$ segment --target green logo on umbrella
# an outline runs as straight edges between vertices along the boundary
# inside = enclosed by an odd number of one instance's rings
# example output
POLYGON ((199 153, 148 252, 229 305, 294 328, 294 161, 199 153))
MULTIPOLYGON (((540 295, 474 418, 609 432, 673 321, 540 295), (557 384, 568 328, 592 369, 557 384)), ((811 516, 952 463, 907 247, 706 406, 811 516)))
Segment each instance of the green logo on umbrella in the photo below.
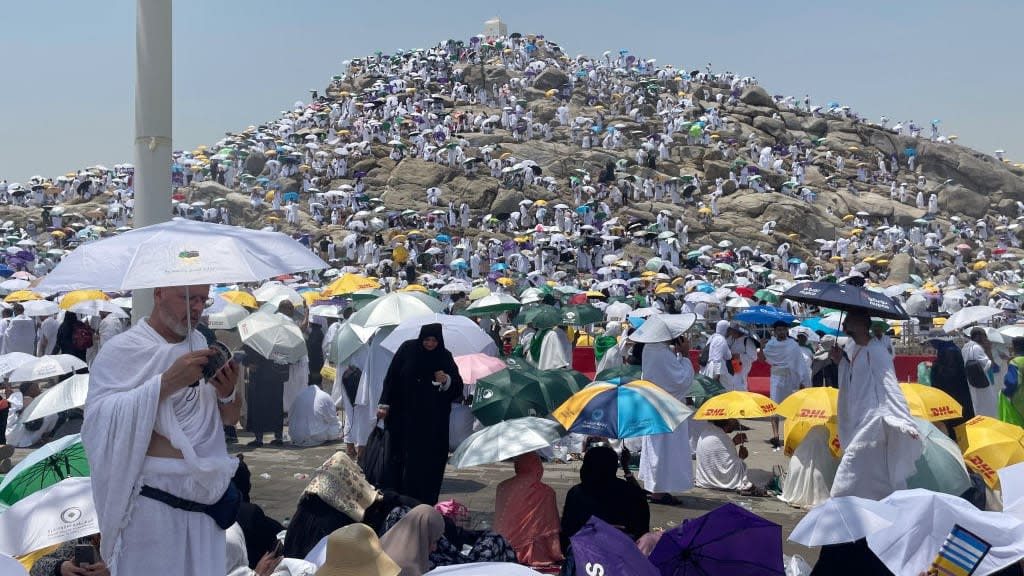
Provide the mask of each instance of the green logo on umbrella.
POLYGON ((185 250, 178 253, 178 258, 184 260, 189 260, 197 258, 201 255, 198 250, 185 250))

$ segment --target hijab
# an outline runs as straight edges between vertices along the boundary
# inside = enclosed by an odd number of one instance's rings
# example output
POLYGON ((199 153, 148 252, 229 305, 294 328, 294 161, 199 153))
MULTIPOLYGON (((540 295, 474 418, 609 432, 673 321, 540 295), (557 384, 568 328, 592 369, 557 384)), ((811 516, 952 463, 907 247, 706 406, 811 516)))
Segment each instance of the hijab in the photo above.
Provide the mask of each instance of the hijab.
POLYGON ((445 531, 445 524, 442 515, 429 505, 421 504, 414 508, 389 530, 384 534, 380 541, 384 552, 402 568, 400 576, 421 576, 430 570, 429 561, 429 554, 445 531))

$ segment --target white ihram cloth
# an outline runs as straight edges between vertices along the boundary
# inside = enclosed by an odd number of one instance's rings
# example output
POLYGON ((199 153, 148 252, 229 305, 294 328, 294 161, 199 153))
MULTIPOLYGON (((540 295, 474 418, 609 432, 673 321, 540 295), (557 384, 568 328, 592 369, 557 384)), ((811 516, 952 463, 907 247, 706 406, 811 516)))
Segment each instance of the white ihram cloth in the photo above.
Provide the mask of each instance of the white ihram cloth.
POLYGON ((696 486, 703 488, 726 490, 743 490, 753 487, 747 477, 747 469, 745 463, 739 457, 735 446, 731 438, 722 429, 715 425, 711 424, 705 426, 697 442, 696 461, 696 486))
POLYGON ((378 329, 367 343, 368 352, 364 363, 355 402, 351 435, 355 440, 356 446, 365 446, 370 434, 374 427, 376 418, 376 413, 383 387, 383 381, 389 367, 394 354, 379 344, 393 332, 395 326, 389 326, 378 329))
POLYGON ((757 347, 751 337, 747 336, 741 336, 736 338, 729 344, 731 353, 738 356, 741 363, 740 373, 732 375, 733 389, 740 391, 748 391, 748 377, 751 370, 753 362, 757 359, 757 347))
POLYGON ((859 346, 851 339, 845 350, 845 356, 839 364, 839 383, 838 406, 839 439, 844 450, 831 491, 832 496, 856 496, 878 500, 906 487, 906 478, 914 474, 916 468, 915 463, 922 453, 923 446, 896 377, 892 358, 881 342, 872 338, 866 346, 859 346))
POLYGON ((793 339, 787 337, 784 341, 774 337, 766 343, 763 348, 764 357, 771 366, 770 383, 770 398, 777 403, 781 403, 791 394, 797 391, 801 385, 810 387, 810 367, 801 351, 800 345, 793 339))
POLYGON ((34 320, 24 315, 20 315, 11 319, 3 336, 2 354, 17 352, 21 352, 29 354, 34 354, 36 350, 36 332, 34 320))
MULTIPOLYGON (((657 493, 683 492, 693 487, 693 477, 687 420, 683 421, 672 433, 642 437, 639 479, 646 490, 657 493)), ((679 359, 667 343, 650 343, 645 345, 642 356, 642 378, 655 384, 682 402, 692 383, 694 374, 689 358, 679 359)))
POLYGON ((295 398, 289 410, 289 434, 292 444, 299 446, 317 446, 326 442, 339 439, 342 434, 342 428, 334 403, 328 394, 315 385, 307 385, 306 389, 299 393, 295 398))
MULTIPOLYGON (((284 382, 283 393, 283 401, 282 406, 289 409, 298 395, 308 387, 309 373, 308 356, 303 356, 300 360, 289 365, 289 378, 284 382)), ((290 423, 289 425, 289 434, 290 432, 290 423)))
MULTIPOLYGON (((102 537, 101 554, 115 576, 145 574, 158 567, 161 573, 222 576, 226 551, 224 533, 207 514, 179 510, 152 499, 137 496, 145 484, 195 502, 211 505, 223 495, 239 461, 227 454, 215 388, 203 382, 198 387, 181 390, 160 402, 161 374, 190 349, 187 341, 172 345, 150 327, 147 318, 104 345, 92 367, 82 439, 88 456, 93 483, 93 492, 102 537), (184 459, 147 457, 146 452, 154 431, 162 435, 183 454, 184 459)), ((205 349, 207 340, 195 330, 190 335, 193 350, 205 349)))
POLYGON ((727 391, 738 390, 734 381, 733 376, 729 373, 727 365, 732 360, 732 353, 726 335, 729 325, 729 321, 721 320, 716 325, 716 332, 707 340, 708 354, 708 363, 702 370, 702 375, 717 379, 727 391))
MULTIPOLYGON (((975 415, 998 418, 998 397, 1000 390, 999 386, 991 385, 985 388, 977 388, 973 386, 968 386, 975 415)), ((993 364, 981 345, 973 341, 968 341, 961 350, 965 364, 973 360, 979 363, 987 375, 993 364)))
POLYGON ((787 473, 784 480, 783 492, 778 499, 797 507, 812 508, 829 499, 832 484, 838 464, 829 447, 829 432, 825 426, 816 426, 808 432, 791 457, 787 473))
POLYGON ((522 344, 526 359, 541 370, 546 370, 572 367, 572 347, 565 332, 557 328, 553 328, 548 330, 535 333, 524 339, 522 344), (535 359, 531 353, 532 338, 543 337, 540 349, 539 358, 535 359))

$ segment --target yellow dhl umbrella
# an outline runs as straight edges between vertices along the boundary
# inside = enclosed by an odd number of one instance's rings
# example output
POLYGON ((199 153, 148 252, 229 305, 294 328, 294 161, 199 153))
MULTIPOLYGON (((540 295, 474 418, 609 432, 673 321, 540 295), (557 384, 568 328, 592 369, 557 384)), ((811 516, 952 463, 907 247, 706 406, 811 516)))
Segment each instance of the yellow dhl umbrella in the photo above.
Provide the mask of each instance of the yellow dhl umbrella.
POLYGON ((802 389, 788 396, 782 403, 778 404, 775 415, 785 417, 787 421, 804 420, 809 420, 817 424, 823 424, 838 415, 838 390, 830 387, 814 387, 802 389))
POLYGON ((794 240, 799 239, 799 234, 797 233, 790 233, 786 235, 789 239, 794 240))
POLYGON ((390 239, 394 243, 401 243, 405 242, 407 239, 406 235, 401 234, 397 234, 390 239))
POLYGON ((712 210, 707 207, 703 207, 698 210, 699 215, 700 214, 711 214, 712 210))
POLYGON ((836 262, 842 261, 843 259, 842 257, 837 255, 838 256, 832 256, 830 259, 831 261, 836 262))
POLYGON ((751 392, 739 391, 732 391, 709 398, 692 418, 699 420, 712 420, 736 418, 741 419, 761 418, 774 415, 777 407, 771 399, 763 395, 751 392))
POLYGON ((512 286, 516 283, 513 279, 506 277, 499 277, 496 281, 499 285, 508 287, 512 286))
POLYGON ((977 271, 978 271, 982 270, 986 268, 988 264, 987 261, 978 261, 972 264, 972 270, 977 271))
POLYGON ((663 285, 665 286, 660 286, 655 289, 655 294, 659 295, 664 294, 673 294, 676 292, 675 288, 670 285, 663 285))
POLYGON ((657 272, 648 270, 641 273, 641 277, 644 278, 650 278, 657 275, 657 272))
POLYGON ((554 96, 558 93, 557 89, 549 89, 549 90, 545 92, 545 96, 550 98, 554 96))
POLYGON ((63 231, 59 230, 55 230, 50 233, 53 237, 60 238, 64 238, 67 236, 66 235, 63 231))
POLYGON ((822 426, 827 430, 829 450, 835 458, 841 457, 842 451, 838 436, 838 427, 835 417, 821 423, 810 420, 786 420, 783 427, 784 455, 791 456, 797 447, 803 442, 807 435, 818 426, 822 426))
POLYGON ((321 377, 327 382, 333 382, 336 377, 336 368, 335 368, 329 364, 324 364, 320 372, 321 377))
POLYGON ((273 201, 274 195, 275 197, 276 191, 274 190, 269 190, 264 196, 264 201, 269 202, 273 201))
POLYGON ((875 264, 879 266, 886 266, 891 262, 887 259, 879 259, 875 261, 875 264))
POLYGON ((512 154, 509 152, 505 152, 498 158, 501 160, 505 160, 512 157, 512 154))
POLYGON ((77 303, 93 300, 109 300, 109 297, 101 291, 97 290, 76 290, 66 294, 61 300, 59 304, 62 309, 68 310, 77 303))
POLYGON ((11 293, 4 298, 4 302, 8 303, 21 302, 36 300, 41 300, 42 296, 29 290, 19 290, 11 293))
POLYGON ((367 289, 376 289, 381 287, 380 283, 363 276, 351 273, 345 273, 330 284, 323 291, 328 297, 332 297, 344 294, 348 294, 367 289))
POLYGON ((265 219, 269 222, 279 222, 280 220, 280 218, 276 216, 269 216, 265 219))
POLYGON ((861 228, 855 228, 850 231, 850 235, 857 235, 862 234, 864 230, 861 228))
POLYGON ((932 322, 935 327, 941 327, 945 324, 947 319, 943 317, 936 317, 932 319, 932 322))
POLYGON ((962 406, 947 393, 937 388, 916 383, 901 383, 900 387, 906 399, 911 414, 933 422, 938 421, 958 418, 962 416, 962 406))
POLYGON ((307 306, 311 306, 318 301, 326 299, 322 293, 315 290, 307 290, 300 293, 307 306))
POLYGON ((855 219, 855 216, 852 214, 848 214, 844 216, 840 219, 844 222, 849 222, 855 219))
POLYGON ((545 200, 541 199, 542 200, 536 200, 534 203, 535 206, 545 206, 549 203, 545 200))
POLYGON ((227 301, 243 307, 252 308, 258 308, 258 304, 254 296, 246 292, 238 291, 227 291, 219 294, 220 297, 227 301))
POLYGON ((965 464, 982 476, 990 487, 995 488, 999 486, 998 470, 1011 465, 1024 461, 1024 428, 985 416, 978 416, 955 428, 958 442, 963 453, 965 464))
POLYGON ((987 280, 981 280, 976 283, 977 287, 983 288, 989 290, 993 289, 996 286, 991 281, 987 280))
POLYGON ((393 249, 392 254, 392 258, 395 263, 402 264, 404 265, 408 259, 409 255, 408 249, 403 246, 398 246, 393 249))
POLYGON ((585 293, 588 298, 607 298, 607 296, 602 292, 595 290, 590 290, 585 293))
POLYGON ((515 242, 520 244, 529 242, 530 240, 528 237, 524 236, 517 236, 513 238, 514 242, 515 242))
POLYGON ((411 284, 399 290, 405 292, 413 292, 428 293, 427 288, 421 285, 417 284, 411 284))

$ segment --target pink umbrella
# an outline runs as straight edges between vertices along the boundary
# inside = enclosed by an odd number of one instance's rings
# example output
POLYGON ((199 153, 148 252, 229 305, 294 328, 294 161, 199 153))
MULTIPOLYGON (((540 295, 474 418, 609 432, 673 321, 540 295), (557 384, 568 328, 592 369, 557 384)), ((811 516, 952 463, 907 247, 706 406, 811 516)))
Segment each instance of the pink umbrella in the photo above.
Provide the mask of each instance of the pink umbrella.
POLYGON ((507 367, 504 361, 498 358, 482 353, 474 353, 454 357, 464 384, 475 384, 477 380, 497 372, 507 367))

